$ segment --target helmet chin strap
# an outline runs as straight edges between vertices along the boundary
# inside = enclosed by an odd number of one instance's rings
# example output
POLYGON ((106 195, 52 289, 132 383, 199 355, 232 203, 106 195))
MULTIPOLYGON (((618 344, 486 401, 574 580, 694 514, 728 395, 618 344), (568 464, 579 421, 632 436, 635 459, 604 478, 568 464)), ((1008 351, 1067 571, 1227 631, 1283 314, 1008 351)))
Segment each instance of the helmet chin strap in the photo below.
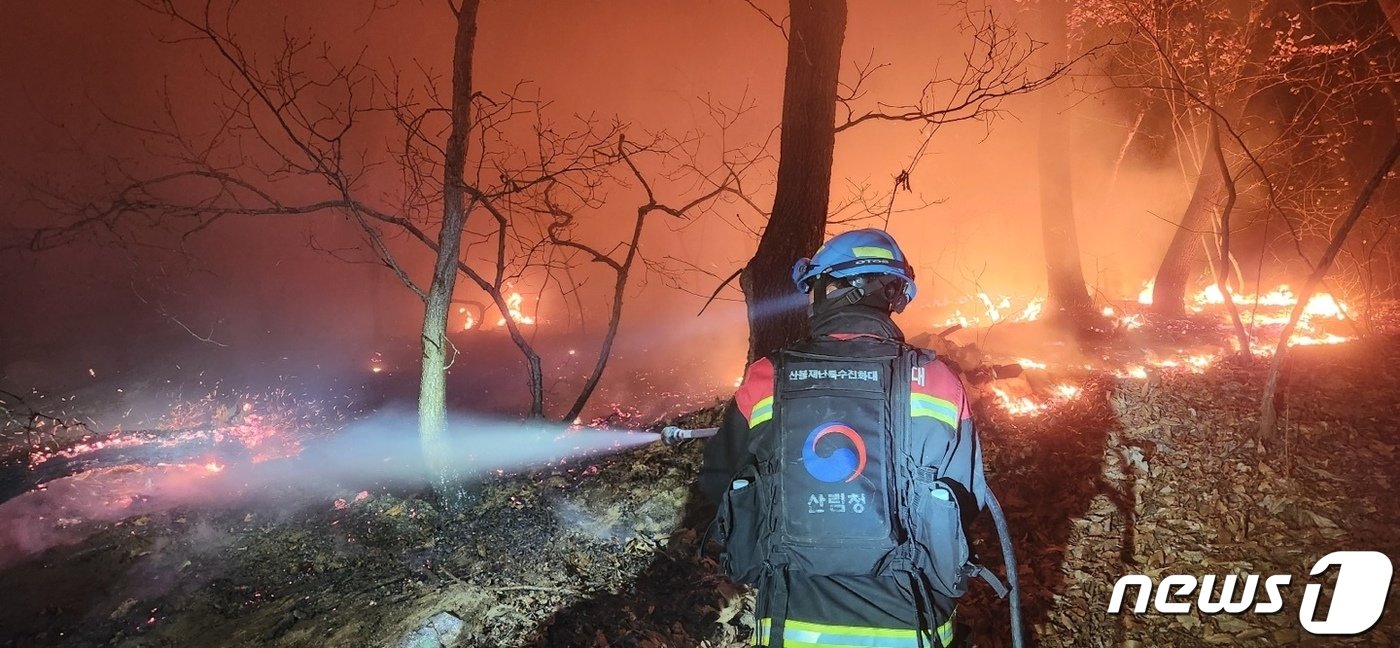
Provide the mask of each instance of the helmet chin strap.
POLYGON ((894 312, 902 312, 907 303, 903 281, 893 277, 870 277, 856 276, 844 281, 836 288, 828 291, 830 283, 842 281, 821 275, 817 280, 813 291, 814 297, 808 313, 813 316, 861 303, 894 312))
POLYGON ((826 280, 822 279, 815 288, 814 293, 814 298, 809 309, 809 314, 813 316, 850 306, 860 302, 865 296, 865 291, 859 287, 847 286, 837 288, 828 293, 824 284, 826 280))
POLYGON ((821 276, 812 291, 813 297, 810 315, 816 315, 859 304, 864 304, 868 307, 884 309, 891 312, 902 312, 909 302, 904 289, 904 281, 893 277, 876 276, 872 277, 855 276, 843 281, 831 277, 821 276), (836 287, 832 288, 832 283, 837 283, 836 287))

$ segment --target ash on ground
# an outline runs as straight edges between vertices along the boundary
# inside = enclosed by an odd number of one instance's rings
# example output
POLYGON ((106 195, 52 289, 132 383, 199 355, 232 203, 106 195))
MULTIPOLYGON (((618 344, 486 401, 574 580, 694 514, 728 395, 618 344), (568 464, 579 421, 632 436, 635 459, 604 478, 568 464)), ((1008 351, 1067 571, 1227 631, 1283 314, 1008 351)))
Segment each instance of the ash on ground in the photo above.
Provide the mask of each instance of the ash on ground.
MULTIPOLYGON (((116 521, 76 544, 56 548, 1 572, 0 645, 98 646, 390 646, 446 613, 458 619, 450 646, 746 646, 753 626, 752 596, 719 577, 713 547, 700 551, 710 511, 693 489, 702 445, 692 442, 674 449, 656 444, 632 451, 494 479, 468 493, 461 513, 454 513, 430 491, 365 490, 285 508, 175 509, 116 521)), ((1339 548, 1400 554, 1396 440, 1395 394, 1400 392, 1400 337, 1392 334, 1340 345, 1295 349, 1286 376, 1282 439, 1265 449, 1254 439, 1265 361, 1220 361, 1203 372, 1161 371, 1139 380, 1096 371, 1076 379, 1082 393, 1029 416, 1013 416, 988 397, 977 407, 991 481, 1008 514, 1021 567, 1028 629, 1040 646, 1313 645, 1297 620, 1300 587, 1287 592, 1285 612, 1273 615, 1109 615, 1106 610, 1113 584, 1122 574, 1292 574, 1300 584, 1315 560, 1339 548)), ((1008 646, 1005 605, 978 584, 959 609, 980 646, 1008 646)), ((1343 643, 1386 646, 1400 638, 1391 614, 1371 632, 1343 643)), ((984 515, 975 531, 983 560, 1001 570, 990 522, 984 515)), ((698 428, 718 423, 717 407, 676 422, 698 428)))

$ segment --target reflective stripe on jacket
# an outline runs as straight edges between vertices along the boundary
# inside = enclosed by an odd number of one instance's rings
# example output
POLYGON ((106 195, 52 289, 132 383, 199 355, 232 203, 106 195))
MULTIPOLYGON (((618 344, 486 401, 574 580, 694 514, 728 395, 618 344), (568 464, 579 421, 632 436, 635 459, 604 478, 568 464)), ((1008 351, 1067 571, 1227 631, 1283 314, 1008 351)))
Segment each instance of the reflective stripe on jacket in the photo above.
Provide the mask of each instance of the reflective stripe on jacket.
MULTIPOLYGON (((849 647, 870 648, 924 648, 935 645, 944 646, 950 645, 954 637, 955 626, 954 615, 950 615, 948 619, 936 629, 937 643, 933 643, 928 633, 924 632, 921 640, 919 630, 869 627, 814 623, 791 619, 785 620, 783 634, 783 645, 788 648, 845 648, 849 647)), ((770 646, 772 618, 765 618, 758 621, 753 639, 753 646, 770 646)))

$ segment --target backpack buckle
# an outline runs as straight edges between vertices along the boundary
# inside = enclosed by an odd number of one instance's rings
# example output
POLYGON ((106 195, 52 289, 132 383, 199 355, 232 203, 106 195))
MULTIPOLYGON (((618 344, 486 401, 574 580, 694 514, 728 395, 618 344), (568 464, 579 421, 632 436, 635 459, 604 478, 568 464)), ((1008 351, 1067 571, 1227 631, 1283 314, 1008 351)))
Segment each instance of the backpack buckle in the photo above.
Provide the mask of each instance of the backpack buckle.
POLYGON ((965 577, 978 577, 985 581, 994 591, 997 595, 999 599, 1005 599, 1010 590, 995 573, 984 565, 970 563, 963 569, 965 577))

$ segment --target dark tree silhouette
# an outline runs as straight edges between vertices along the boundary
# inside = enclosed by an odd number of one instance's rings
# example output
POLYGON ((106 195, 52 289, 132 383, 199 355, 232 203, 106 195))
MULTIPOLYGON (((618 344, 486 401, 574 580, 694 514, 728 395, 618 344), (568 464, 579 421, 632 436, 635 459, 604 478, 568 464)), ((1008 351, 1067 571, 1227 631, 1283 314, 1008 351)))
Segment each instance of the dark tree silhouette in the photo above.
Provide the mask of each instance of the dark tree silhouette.
POLYGON ((771 215, 754 254, 741 273, 740 283, 746 298, 750 328, 749 359, 753 359, 796 340, 806 333, 807 318, 800 301, 793 300, 794 288, 790 279, 791 266, 800 258, 811 255, 821 243, 826 226, 835 139, 835 117, 841 52, 845 33, 847 7, 845 0, 790 0, 791 30, 788 42, 776 193, 771 215))
MULTIPOLYGON (((1047 274, 1047 307, 1051 315, 1078 326, 1087 326, 1094 321, 1093 305, 1083 276, 1073 202, 1073 181, 1071 168, 1070 121, 1067 112, 1070 106, 1069 95, 1058 87, 1041 94, 1040 111, 1039 159, 1042 237, 1047 274)), ((1068 34, 1068 6, 1063 0, 1044 0, 1039 6, 1042 35, 1050 43, 1039 51, 1044 68, 1053 69, 1060 55, 1068 53, 1070 48, 1068 34)))

